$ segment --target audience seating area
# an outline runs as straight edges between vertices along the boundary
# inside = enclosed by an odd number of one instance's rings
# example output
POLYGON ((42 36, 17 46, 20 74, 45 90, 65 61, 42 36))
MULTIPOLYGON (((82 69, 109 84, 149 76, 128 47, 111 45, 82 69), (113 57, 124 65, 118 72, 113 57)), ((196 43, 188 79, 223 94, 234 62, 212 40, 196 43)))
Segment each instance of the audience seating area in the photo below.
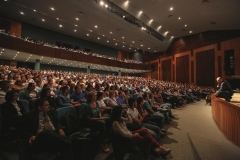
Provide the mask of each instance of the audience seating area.
MULTIPOLYGON (((42 70, 38 72, 34 70, 0 65, 0 97, 2 122, 1 131, 1 148, 4 148, 9 142, 6 137, 11 137, 10 140, 16 140, 21 138, 20 132, 9 133, 9 128, 15 128, 15 131, 19 129, 22 115, 33 110, 37 110, 39 106, 38 99, 43 99, 48 101, 52 111, 56 111, 58 119, 61 122, 67 115, 71 115, 71 123, 74 123, 71 129, 75 130, 78 123, 76 132, 70 134, 69 127, 61 123, 66 134, 66 136, 70 136, 75 133, 82 132, 82 138, 91 137, 97 145, 93 145, 99 147, 101 146, 104 152, 109 153, 107 145, 113 142, 113 152, 109 156, 120 160, 126 152, 139 152, 141 148, 135 148, 127 150, 123 153, 118 148, 116 135, 112 134, 111 123, 108 123, 111 116, 111 110, 116 106, 120 105, 124 108, 130 108, 128 101, 131 98, 139 99, 143 98, 143 106, 148 112, 148 103, 153 112, 161 114, 164 118, 164 125, 171 125, 171 118, 175 118, 171 114, 171 109, 179 108, 189 103, 193 103, 215 92, 215 88, 197 86, 173 82, 169 82, 139 77, 125 77, 108 75, 90 74, 79 72, 72 72, 48 70, 42 70), (94 126, 89 120, 89 110, 91 102, 95 102, 99 107, 99 115, 93 115, 93 117, 104 122, 104 131, 100 128, 100 124, 94 126), (10 108, 7 104, 13 104, 14 107, 10 108), (92 93, 96 94, 95 98, 92 93), (75 123, 74 117, 77 119, 75 123), (11 121, 15 123, 7 123, 11 121), (15 91, 11 94, 9 93, 15 91)), ((58 157, 59 153, 34 153, 30 159, 47 159, 50 157, 58 157)), ((23 152, 32 152, 28 150, 23 151, 20 146, 19 153, 20 160, 24 159, 23 152)), ((93 148, 88 154, 96 155, 98 148, 93 148)), ((164 136, 164 132, 161 125, 161 136, 164 136)), ((87 147, 79 148, 83 150, 87 147)), ((161 142, 162 139, 157 140, 161 142)), ((124 148, 126 146, 119 146, 124 148)))

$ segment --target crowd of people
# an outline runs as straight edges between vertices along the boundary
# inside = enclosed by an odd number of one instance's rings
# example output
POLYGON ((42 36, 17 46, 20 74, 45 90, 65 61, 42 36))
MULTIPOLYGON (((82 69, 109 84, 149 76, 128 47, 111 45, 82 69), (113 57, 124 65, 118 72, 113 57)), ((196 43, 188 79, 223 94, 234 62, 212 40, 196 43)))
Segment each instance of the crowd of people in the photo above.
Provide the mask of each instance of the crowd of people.
POLYGON ((50 44, 46 42, 38 40, 34 40, 29 37, 22 38, 17 35, 14 34, 16 33, 9 34, 11 33, 5 33, 5 31, 4 29, 0 29, 0 33, 14 37, 18 38, 30 43, 34 43, 35 44, 44 46, 53 48, 62 49, 69 51, 78 53, 86 55, 92 56, 114 60, 122 62, 129 63, 142 64, 142 62, 136 60, 130 59, 126 59, 122 60, 117 58, 118 57, 114 57, 107 55, 105 55, 93 52, 87 52, 87 51, 74 48, 68 48, 64 46, 59 46, 55 44, 50 44))
POLYGON ((101 146, 104 152, 108 153, 110 150, 106 142, 107 132, 110 128, 116 134, 129 140, 127 145, 137 146, 139 145, 144 146, 144 159, 148 159, 149 151, 151 147, 157 153, 165 156, 172 151, 165 148, 160 145, 161 138, 165 135, 164 125, 171 125, 175 117, 172 113, 172 109, 178 108, 186 104, 198 101, 211 93, 215 92, 215 88, 197 86, 173 82, 162 81, 140 77, 125 77, 109 75, 89 74, 78 72, 56 71, 50 69, 38 71, 34 70, 0 65, 0 96, 1 112, 3 119, 3 133, 5 128, 12 127, 20 128, 21 134, 31 145, 37 148, 42 145, 48 145, 48 149, 59 149, 63 158, 73 159, 71 149, 71 139, 65 135, 64 130, 56 119, 55 110, 59 108, 70 106, 74 108, 78 107, 83 104, 84 109, 80 116, 84 119, 84 126, 98 128, 101 141, 101 146), (19 99, 28 101, 30 105, 32 100, 36 100, 35 106, 30 106, 30 112, 27 112, 19 101, 19 99), (110 126, 108 125, 107 120, 111 120, 110 126))

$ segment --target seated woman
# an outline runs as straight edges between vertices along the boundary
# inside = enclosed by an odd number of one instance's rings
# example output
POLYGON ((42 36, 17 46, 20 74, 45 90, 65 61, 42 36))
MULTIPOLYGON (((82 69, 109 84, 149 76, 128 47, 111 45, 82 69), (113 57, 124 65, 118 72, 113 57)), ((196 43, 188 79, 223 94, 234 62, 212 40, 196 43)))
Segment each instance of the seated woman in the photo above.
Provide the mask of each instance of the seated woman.
POLYGON ((111 107, 107 107, 103 99, 103 97, 104 93, 102 92, 98 92, 97 95, 97 103, 100 108, 101 113, 103 116, 104 117, 110 117, 112 107, 111 109, 111 107))
POLYGON ((24 99, 28 101, 33 100, 39 98, 38 94, 35 90, 35 83, 29 83, 27 89, 26 88, 25 92, 23 96, 23 100, 24 99))
POLYGON ((6 102, 1 105, 1 110, 4 121, 3 122, 3 127, 5 128, 14 127, 18 128, 21 118, 23 113, 26 112, 24 108, 23 107, 21 102, 17 101, 19 96, 18 93, 18 91, 14 90, 12 90, 7 92, 5 98, 6 102))
POLYGON ((23 90, 27 87, 22 84, 22 80, 16 80, 15 84, 13 86, 14 89, 18 91, 19 91, 23 90))
POLYGON ((107 105, 112 108, 115 108, 113 107, 118 106, 118 103, 116 99, 115 90, 110 90, 109 93, 109 98, 107 100, 107 105))
POLYGON ((73 101, 71 102, 69 91, 69 87, 67 86, 63 86, 61 89, 61 93, 58 95, 57 100, 57 105, 60 107, 72 106, 75 107, 81 105, 77 102, 73 102, 73 101))
POLYGON ((131 123, 132 121, 131 117, 128 114, 126 110, 124 110, 125 115, 127 115, 127 118, 123 118, 122 115, 122 111, 123 111, 121 106, 117 106, 113 108, 111 119, 113 123, 112 125, 113 131, 114 132, 117 134, 121 135, 121 136, 129 139, 128 144, 125 145, 140 146, 142 146, 143 147, 144 155, 143 159, 148 159, 148 155, 151 147, 153 148, 156 153, 161 154, 164 156, 168 155, 171 151, 170 149, 166 149, 161 146, 152 136, 147 129, 143 128, 132 132, 127 129, 126 124, 127 123, 131 123))
POLYGON ((50 91, 51 93, 51 89, 49 88, 46 88, 42 89, 41 93, 40 98, 44 99, 48 99, 47 100, 49 103, 51 109, 57 109, 53 107, 55 107, 54 103, 54 99, 55 100, 53 96, 51 96, 50 91))
POLYGON ((96 97, 95 92, 91 92, 93 91, 89 92, 88 91, 87 98, 87 102, 84 107, 85 113, 83 114, 83 118, 84 116, 86 120, 86 123, 83 123, 87 126, 85 127, 96 128, 99 130, 99 137, 101 142, 101 146, 104 151, 104 152, 108 153, 110 150, 106 144, 105 139, 106 131, 105 122, 105 118, 102 117, 98 103, 96 103, 96 97))

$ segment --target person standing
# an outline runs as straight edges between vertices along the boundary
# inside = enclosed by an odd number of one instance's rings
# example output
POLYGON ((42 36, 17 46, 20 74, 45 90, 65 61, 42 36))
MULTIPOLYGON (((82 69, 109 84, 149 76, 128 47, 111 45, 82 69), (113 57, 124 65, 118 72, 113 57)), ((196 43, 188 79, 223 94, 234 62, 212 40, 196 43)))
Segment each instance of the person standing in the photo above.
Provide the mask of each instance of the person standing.
POLYGON ((220 77, 219 76, 216 80, 218 83, 219 89, 215 94, 216 97, 224 98, 226 101, 230 102, 231 98, 232 100, 233 91, 230 85, 227 81, 220 77))

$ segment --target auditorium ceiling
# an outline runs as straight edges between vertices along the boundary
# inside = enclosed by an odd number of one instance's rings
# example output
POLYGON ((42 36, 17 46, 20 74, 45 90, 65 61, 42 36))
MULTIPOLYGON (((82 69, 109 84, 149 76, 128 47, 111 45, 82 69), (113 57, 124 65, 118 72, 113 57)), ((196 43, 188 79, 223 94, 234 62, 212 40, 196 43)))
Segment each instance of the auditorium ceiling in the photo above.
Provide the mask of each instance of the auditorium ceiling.
POLYGON ((186 36, 212 30, 235 30, 240 29, 240 0, 131 0, 127 1, 121 0, 105 0, 103 5, 100 4, 100 0, 1 0, 0 5, 0 15, 4 16, 34 25, 51 30, 100 44, 128 52, 132 52, 136 50, 144 50, 152 53, 166 51, 170 45, 174 38, 186 36), (161 41, 145 31, 142 27, 138 27, 130 23, 123 18, 131 15, 135 17, 137 21, 142 23, 138 25, 147 26, 155 31, 160 35, 164 37, 165 41, 161 41), (115 5, 124 10, 121 14, 125 16, 121 18, 112 12, 114 11, 109 11, 109 7, 115 5))

